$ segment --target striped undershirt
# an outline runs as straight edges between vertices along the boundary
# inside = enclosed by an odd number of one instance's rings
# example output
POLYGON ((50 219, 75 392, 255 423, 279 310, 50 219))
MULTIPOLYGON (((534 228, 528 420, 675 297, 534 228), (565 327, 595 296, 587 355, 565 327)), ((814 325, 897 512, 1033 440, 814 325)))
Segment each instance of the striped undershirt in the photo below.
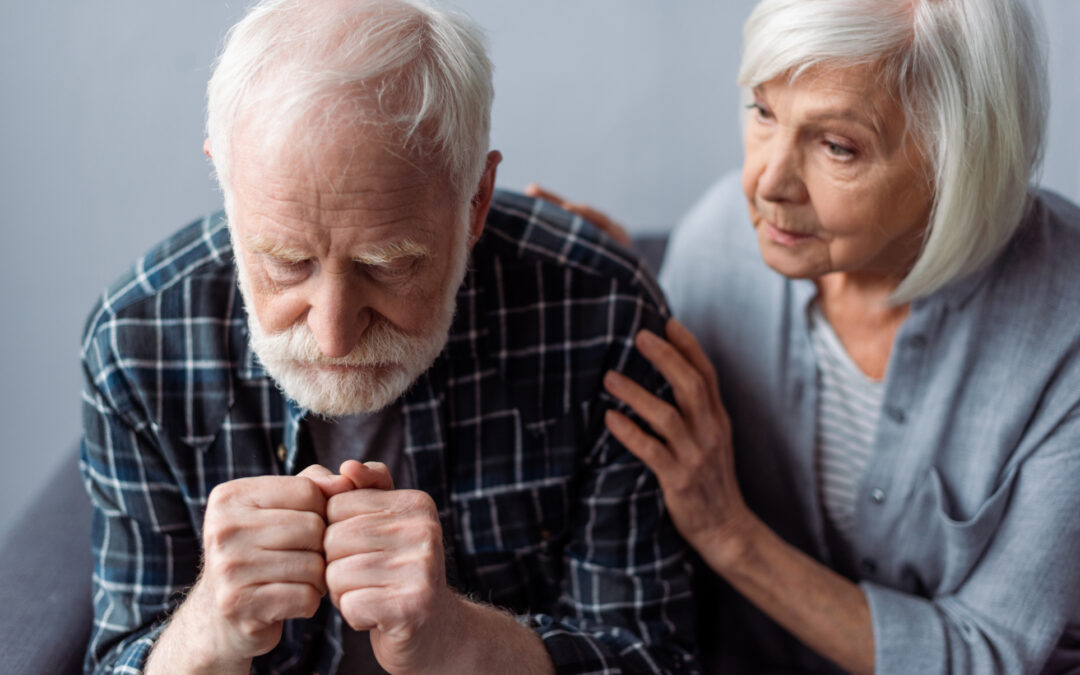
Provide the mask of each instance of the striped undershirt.
POLYGON ((821 503, 826 518, 846 545, 850 545, 854 527, 855 505, 858 485, 868 462, 873 445, 883 394, 883 382, 871 379, 856 366, 822 313, 818 303, 813 302, 810 311, 810 335, 818 366, 818 397, 815 445, 815 466, 821 503))

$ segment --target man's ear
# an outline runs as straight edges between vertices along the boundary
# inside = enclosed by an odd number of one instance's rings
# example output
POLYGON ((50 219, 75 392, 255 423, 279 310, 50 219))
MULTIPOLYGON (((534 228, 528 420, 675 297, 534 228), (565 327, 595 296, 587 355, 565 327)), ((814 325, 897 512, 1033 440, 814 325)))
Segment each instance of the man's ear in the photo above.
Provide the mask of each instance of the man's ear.
POLYGON ((487 155, 485 168, 475 193, 471 200, 470 207, 469 239, 468 243, 470 250, 482 233, 488 212, 492 201, 495 184, 497 167, 503 158, 498 150, 492 150, 487 155))
POLYGON ((212 159, 212 154, 211 149, 210 138, 205 138, 203 146, 203 152, 208 158, 212 159))

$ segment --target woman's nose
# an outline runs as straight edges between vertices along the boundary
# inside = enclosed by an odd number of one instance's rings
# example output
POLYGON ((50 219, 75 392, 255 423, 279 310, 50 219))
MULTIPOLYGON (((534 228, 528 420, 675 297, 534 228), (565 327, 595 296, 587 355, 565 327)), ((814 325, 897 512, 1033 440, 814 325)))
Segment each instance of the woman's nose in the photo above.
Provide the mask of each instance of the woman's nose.
POLYGON ((761 158, 762 165, 757 188, 758 197, 770 202, 800 202, 806 199, 807 194, 802 175, 801 158, 797 146, 788 139, 781 136, 768 142, 763 150, 761 158))

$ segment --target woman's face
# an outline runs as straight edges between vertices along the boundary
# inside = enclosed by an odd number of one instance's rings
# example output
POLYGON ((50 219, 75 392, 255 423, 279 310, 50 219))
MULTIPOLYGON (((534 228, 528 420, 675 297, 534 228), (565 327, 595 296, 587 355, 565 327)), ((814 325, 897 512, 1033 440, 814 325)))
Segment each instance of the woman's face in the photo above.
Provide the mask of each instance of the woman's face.
POLYGON ((834 272, 902 279, 917 257, 932 205, 931 173, 911 134, 905 133, 905 117, 898 101, 876 81, 876 71, 868 65, 846 69, 810 70, 790 84, 785 75, 754 88, 754 101, 745 134, 745 160, 741 179, 764 261, 777 272, 793 278, 814 278, 834 272))

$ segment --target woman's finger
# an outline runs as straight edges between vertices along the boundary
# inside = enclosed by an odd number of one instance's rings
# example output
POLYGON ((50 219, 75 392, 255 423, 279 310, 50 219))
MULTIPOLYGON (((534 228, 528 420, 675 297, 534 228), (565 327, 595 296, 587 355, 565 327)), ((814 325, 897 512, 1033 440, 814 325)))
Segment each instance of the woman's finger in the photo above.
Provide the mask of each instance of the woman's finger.
POLYGON ((711 387, 706 378, 677 348, 650 331, 642 329, 635 338, 635 343, 640 351, 653 365, 670 384, 677 404, 692 427, 700 433, 709 436, 716 432, 718 420, 714 419, 713 396, 710 391, 711 387))
POLYGON ((608 410, 605 414, 605 424, 614 437, 659 477, 663 477, 669 472, 677 468, 677 462, 667 447, 654 437, 646 433, 636 424, 626 416, 614 410, 608 410))
POLYGON ((668 339, 691 364, 706 381, 710 394, 716 394, 715 404, 720 402, 718 380, 715 369, 694 335, 689 329, 675 318, 670 318, 667 322, 665 329, 668 339))
POLYGON ((543 199, 565 208, 566 200, 561 196, 542 187, 536 183, 531 183, 525 187, 524 193, 528 196, 543 199))
POLYGON ((625 403, 667 441, 673 452, 680 454, 680 450, 685 452, 687 444, 693 443, 693 439, 679 410, 674 406, 662 400, 629 378, 614 371, 609 371, 604 378, 605 389, 613 396, 625 403))

